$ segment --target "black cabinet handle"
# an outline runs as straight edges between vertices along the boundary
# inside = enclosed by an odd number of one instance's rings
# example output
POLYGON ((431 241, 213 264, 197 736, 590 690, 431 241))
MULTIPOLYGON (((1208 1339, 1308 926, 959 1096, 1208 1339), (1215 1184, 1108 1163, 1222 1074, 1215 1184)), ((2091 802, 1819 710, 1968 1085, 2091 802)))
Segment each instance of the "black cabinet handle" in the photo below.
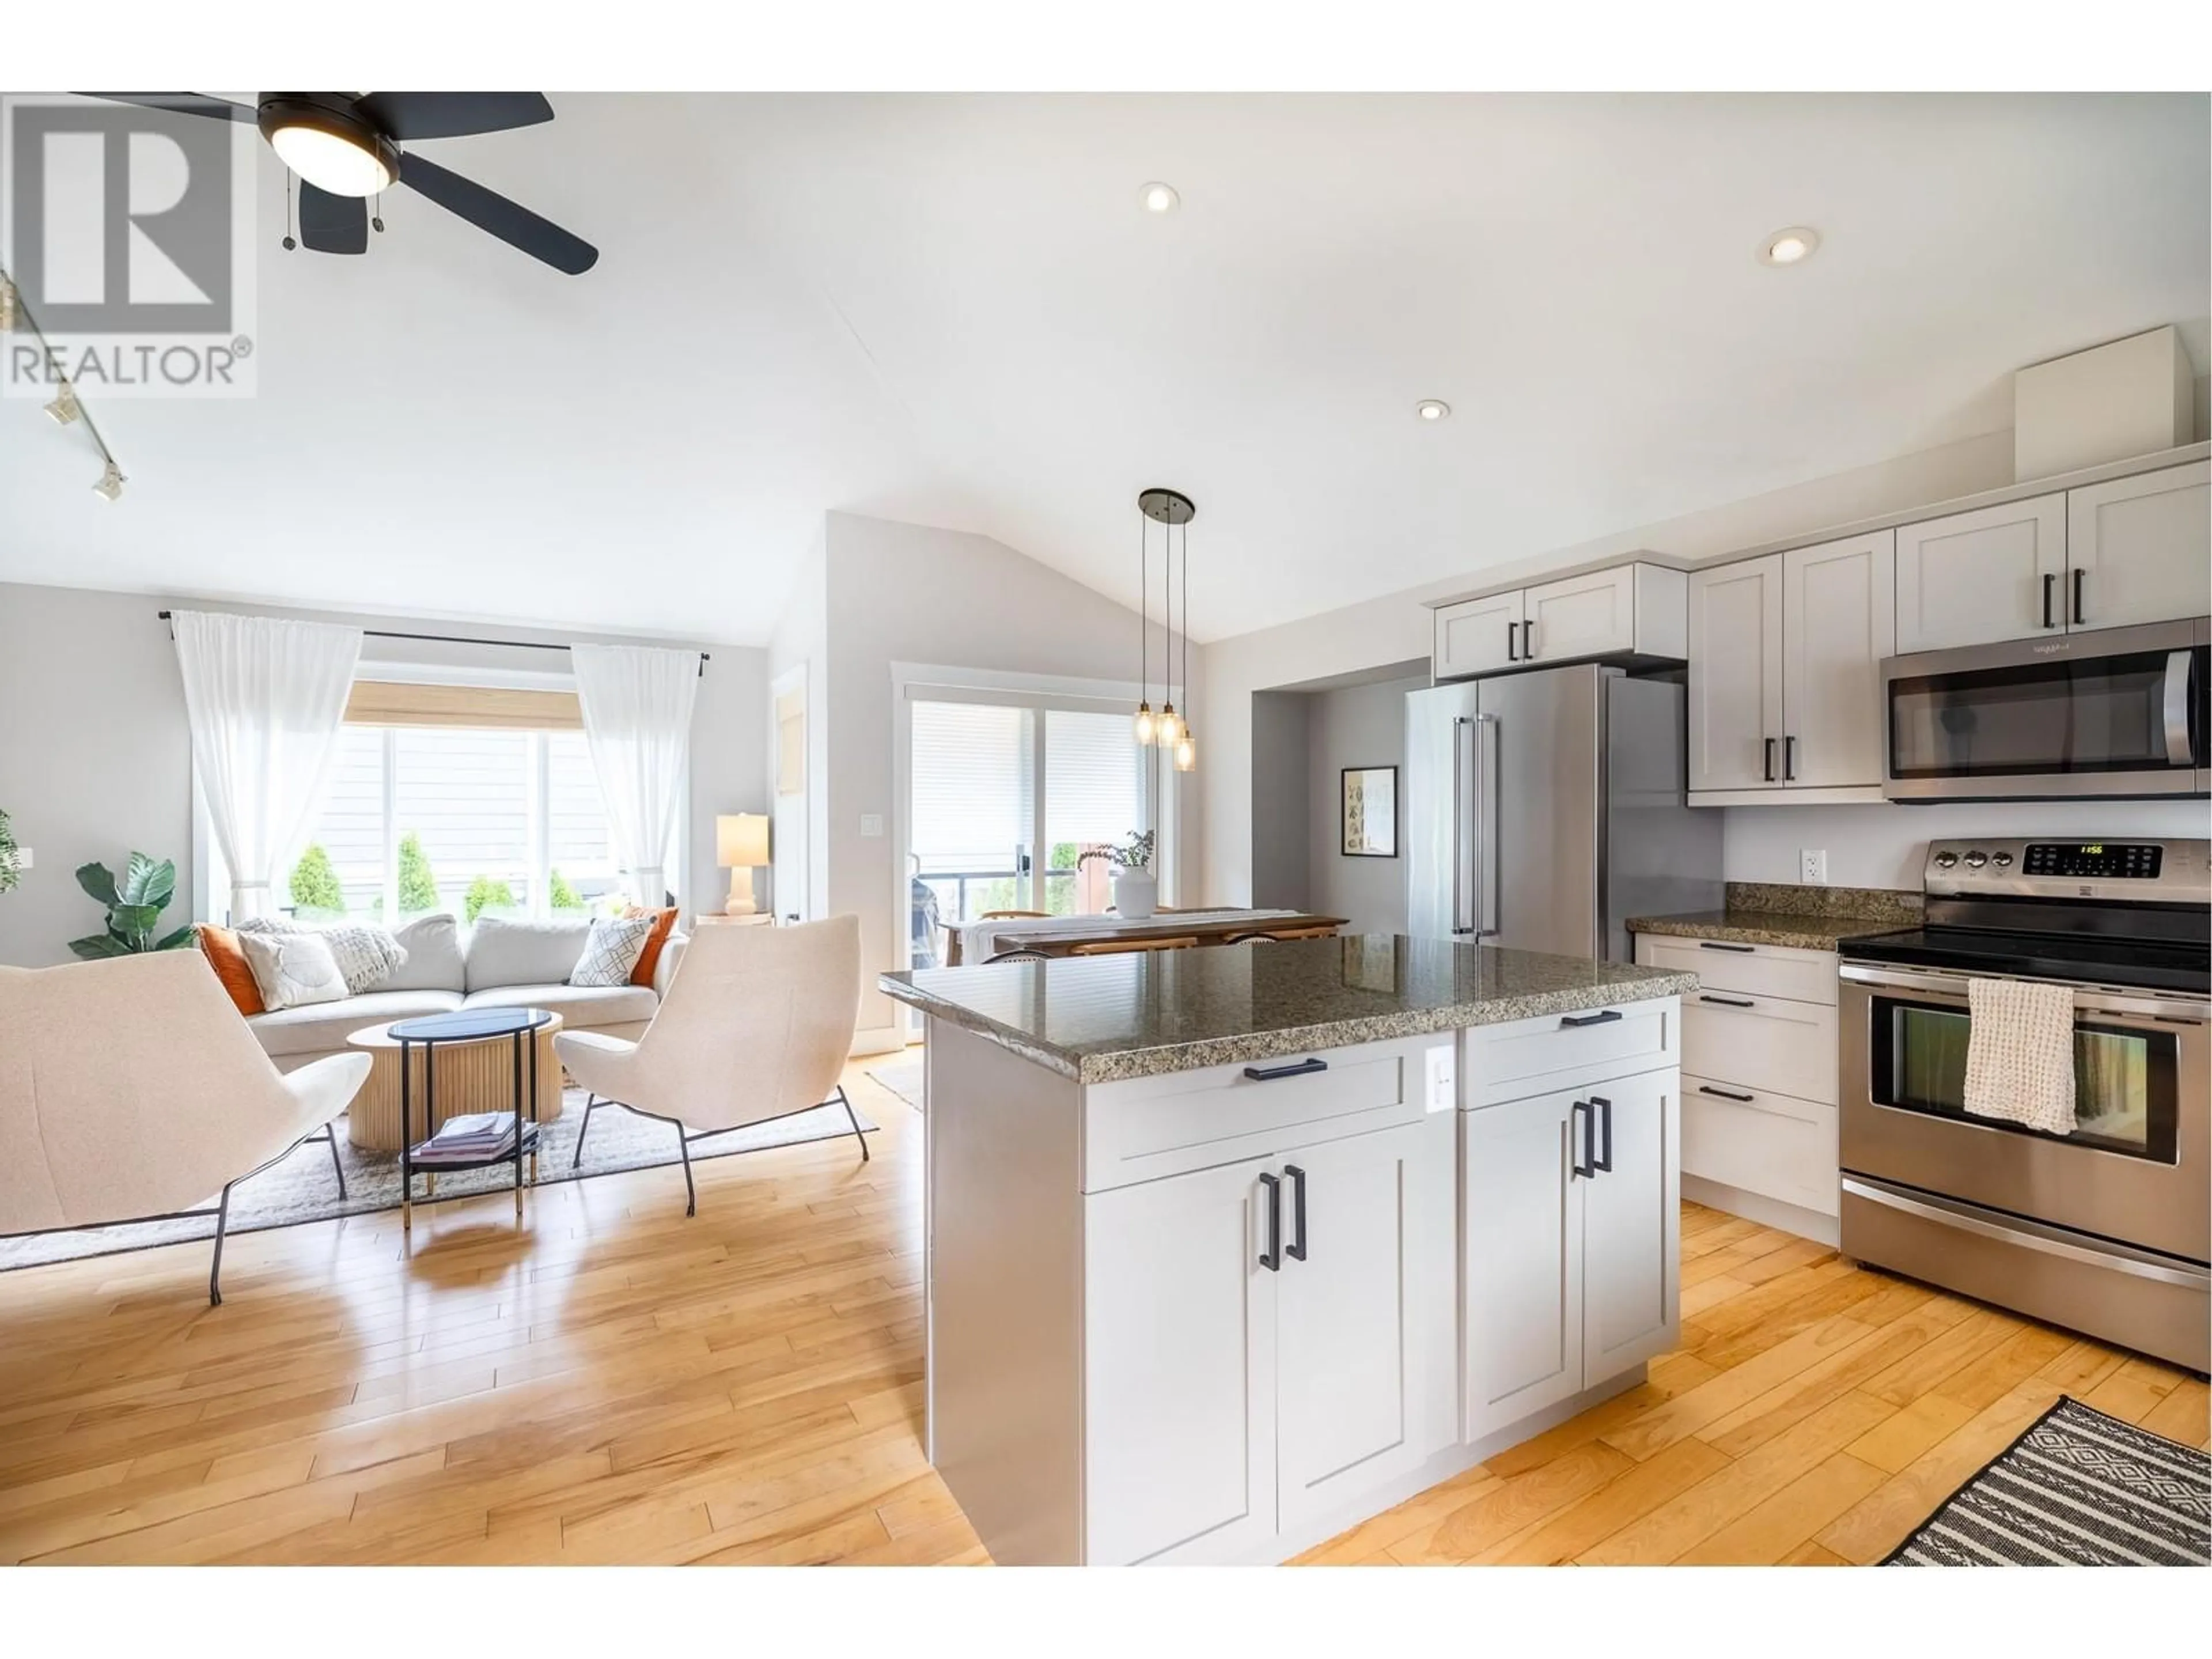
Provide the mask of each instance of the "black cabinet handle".
POLYGON ((1750 945, 1729 943, 1710 940, 1699 941, 1700 949, 1740 953, 1753 953, 1757 947, 1750 945))
POLYGON ((1262 1082, 1322 1073, 1328 1069, 1328 1063, 1317 1058, 1309 1058, 1303 1060, 1282 1066, 1269 1067, 1249 1066, 1243 1068, 1243 1076, 1249 1080, 1262 1082))
POLYGON ((1509 622, 1507 626, 1506 639, 1509 662, 1519 660, 1515 648, 1516 635, 1517 623, 1509 622))
POLYGON ((1588 1145, 1590 1123, 1589 1103, 1578 1100, 1571 1104, 1569 1127, 1570 1132, 1571 1177, 1590 1178, 1594 1172, 1588 1161, 1588 1145))
POLYGON ((1701 1093, 1741 1103, 1751 1103, 1756 1097, 1748 1093, 1741 1093, 1716 1087, 1709 1085, 1700 1085, 1698 1091, 1701 1093))
POLYGON ((1285 1248, 1285 1253, 1292 1259, 1303 1261, 1307 1258, 1306 1172, 1299 1166, 1285 1165, 1285 1175, 1293 1182, 1293 1223, 1296 1232, 1296 1242, 1285 1248))
POLYGON ((1741 1008, 1752 1008, 1757 1005, 1751 1000, 1729 998, 1701 994, 1698 998, 1699 1002, 1741 1008))
POLYGON ((2072 570, 2072 623, 2076 626, 2082 626, 2086 621, 2084 611, 2084 579, 2086 573, 2084 568, 2078 567, 2072 570))
POLYGON ((1613 1166, 1612 1102, 1603 1097, 1592 1097, 1590 1105, 1599 1111, 1603 1150, 1601 1153, 1594 1153, 1589 1160, 1592 1170, 1596 1172, 1611 1172, 1613 1166))
POLYGON ((1559 1024, 1562 1029, 1579 1029, 1620 1021, 1624 1017, 1618 1010, 1605 1010, 1595 1013, 1578 1016, 1572 1015, 1561 1017, 1559 1024))
POLYGON ((1534 620, 1529 619, 1522 623, 1522 660, 1533 660, 1534 656, 1534 620))
POLYGON ((1259 1264, 1271 1272, 1279 1272, 1281 1261, 1281 1216, 1279 1181, 1273 1174, 1263 1172, 1257 1177, 1267 1191, 1267 1247, 1259 1255, 1259 1264))
POLYGON ((1793 735, 1784 737, 1784 781, 1794 781, 1796 774, 1796 760, 1795 756, 1796 739, 1793 735))
POLYGON ((1763 780, 1768 781, 1775 781, 1775 739, 1770 737, 1763 739, 1763 780))
POLYGON ((2053 600, 2056 580, 2056 574, 2045 573, 2042 577, 2042 627, 2047 630, 2058 625, 2053 621, 2053 600))

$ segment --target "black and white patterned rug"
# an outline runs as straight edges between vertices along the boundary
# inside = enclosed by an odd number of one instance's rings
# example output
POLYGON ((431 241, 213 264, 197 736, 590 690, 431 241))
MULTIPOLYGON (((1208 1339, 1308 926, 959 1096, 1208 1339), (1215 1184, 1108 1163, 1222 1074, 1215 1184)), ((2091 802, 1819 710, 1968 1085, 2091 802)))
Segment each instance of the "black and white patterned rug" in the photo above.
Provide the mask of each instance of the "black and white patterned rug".
MULTIPOLYGON (((354 1148, 343 1116, 334 1125, 337 1152, 345 1174, 346 1194, 340 1199, 329 1146, 318 1140, 304 1143, 281 1162, 234 1188, 228 1231, 234 1234, 396 1208, 401 1202, 398 1155, 354 1148)), ((604 1106, 592 1114, 580 1168, 570 1169, 584 1115, 585 1092, 572 1087, 564 1091, 562 1115, 542 1126, 538 1181, 546 1183, 680 1163, 676 1129, 666 1123, 604 1106)), ((212 1216, 130 1223, 103 1228, 0 1237, 0 1271, 213 1237, 212 1216)), ((693 1162, 854 1134, 843 1106, 833 1104, 731 1132, 693 1147, 693 1162)), ((512 1168, 501 1165, 441 1177, 438 1198, 462 1197, 512 1187, 512 1168)), ((879 1127, 856 1103, 854 1109, 864 1133, 879 1127)), ((416 1202, 426 1201, 427 1184, 417 1172, 416 1202)))
POLYGON ((2204 1565, 2212 1563, 2212 1457, 2108 1416, 2063 1396, 2008 1448, 1950 1498, 1884 1562, 1884 1565, 2204 1565))

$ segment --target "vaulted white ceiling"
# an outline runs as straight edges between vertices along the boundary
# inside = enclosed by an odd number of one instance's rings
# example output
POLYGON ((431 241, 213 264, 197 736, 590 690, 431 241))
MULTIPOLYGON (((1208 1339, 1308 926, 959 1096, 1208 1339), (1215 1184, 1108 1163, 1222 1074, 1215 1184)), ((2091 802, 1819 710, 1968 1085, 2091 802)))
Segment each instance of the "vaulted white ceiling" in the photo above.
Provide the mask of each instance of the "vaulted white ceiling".
POLYGON ((763 641, 827 508, 982 530, 1118 599, 1135 599, 1135 491, 1164 483, 1195 497, 1191 594, 1199 638, 1237 633, 2009 424, 2008 371, 2032 361, 2209 310, 2207 100, 2202 96, 695 96, 556 94, 551 126, 428 145, 426 151, 598 243, 598 269, 558 276, 404 191, 385 199, 388 233, 353 260, 278 250, 282 170, 264 155, 257 398, 93 403, 132 483, 113 507, 94 498, 84 440, 19 400, 0 403, 0 577, 763 641), (1753 258, 1767 232, 1798 222, 1822 232, 1816 258, 1784 271, 1753 258), (1182 192, 1179 212, 1144 213, 1138 188, 1157 178, 1182 192), (1413 405, 1433 396, 1455 413, 1424 425, 1413 405))

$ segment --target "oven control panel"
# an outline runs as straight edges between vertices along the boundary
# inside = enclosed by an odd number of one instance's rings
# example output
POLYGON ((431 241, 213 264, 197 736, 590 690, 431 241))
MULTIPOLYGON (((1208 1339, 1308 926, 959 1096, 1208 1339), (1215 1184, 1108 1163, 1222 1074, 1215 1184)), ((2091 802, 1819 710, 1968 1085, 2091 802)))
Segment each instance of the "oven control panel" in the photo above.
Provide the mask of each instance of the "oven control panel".
POLYGON ((2202 904, 2212 900, 2212 845, 2203 839, 2063 840, 1984 837, 1930 842, 1923 870, 1923 890, 1930 898, 2012 897, 2113 903, 2202 904))
POLYGON ((2160 873, 2165 848, 2157 843, 2091 842, 2029 842, 2021 872, 2031 877, 2064 877, 2099 879, 2132 879, 2155 880, 2160 873))

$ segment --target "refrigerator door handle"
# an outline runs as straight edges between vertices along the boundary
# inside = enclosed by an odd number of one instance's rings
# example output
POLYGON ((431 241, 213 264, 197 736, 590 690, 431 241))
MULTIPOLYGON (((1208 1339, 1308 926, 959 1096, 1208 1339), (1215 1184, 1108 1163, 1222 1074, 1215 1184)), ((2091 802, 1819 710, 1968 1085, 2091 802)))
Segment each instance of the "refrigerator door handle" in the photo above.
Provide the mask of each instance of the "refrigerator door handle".
POLYGON ((1477 924, 1468 899, 1473 884, 1470 830, 1477 814, 1468 811, 1468 754, 1475 747, 1473 734, 1474 716, 1456 716, 1453 719, 1450 849, 1451 931, 1455 936, 1474 933, 1477 924))
POLYGON ((1477 740, 1475 820, 1480 828, 1482 848, 1486 854, 1487 869, 1480 873, 1476 892, 1475 937, 1479 939, 1498 937, 1502 928, 1502 888, 1499 842, 1500 817, 1498 791, 1493 785, 1498 775, 1498 758, 1503 725, 1496 714, 1478 714, 1475 718, 1477 740), (1491 764, 1486 773, 1480 756, 1480 738, 1486 730, 1490 737, 1491 764))

